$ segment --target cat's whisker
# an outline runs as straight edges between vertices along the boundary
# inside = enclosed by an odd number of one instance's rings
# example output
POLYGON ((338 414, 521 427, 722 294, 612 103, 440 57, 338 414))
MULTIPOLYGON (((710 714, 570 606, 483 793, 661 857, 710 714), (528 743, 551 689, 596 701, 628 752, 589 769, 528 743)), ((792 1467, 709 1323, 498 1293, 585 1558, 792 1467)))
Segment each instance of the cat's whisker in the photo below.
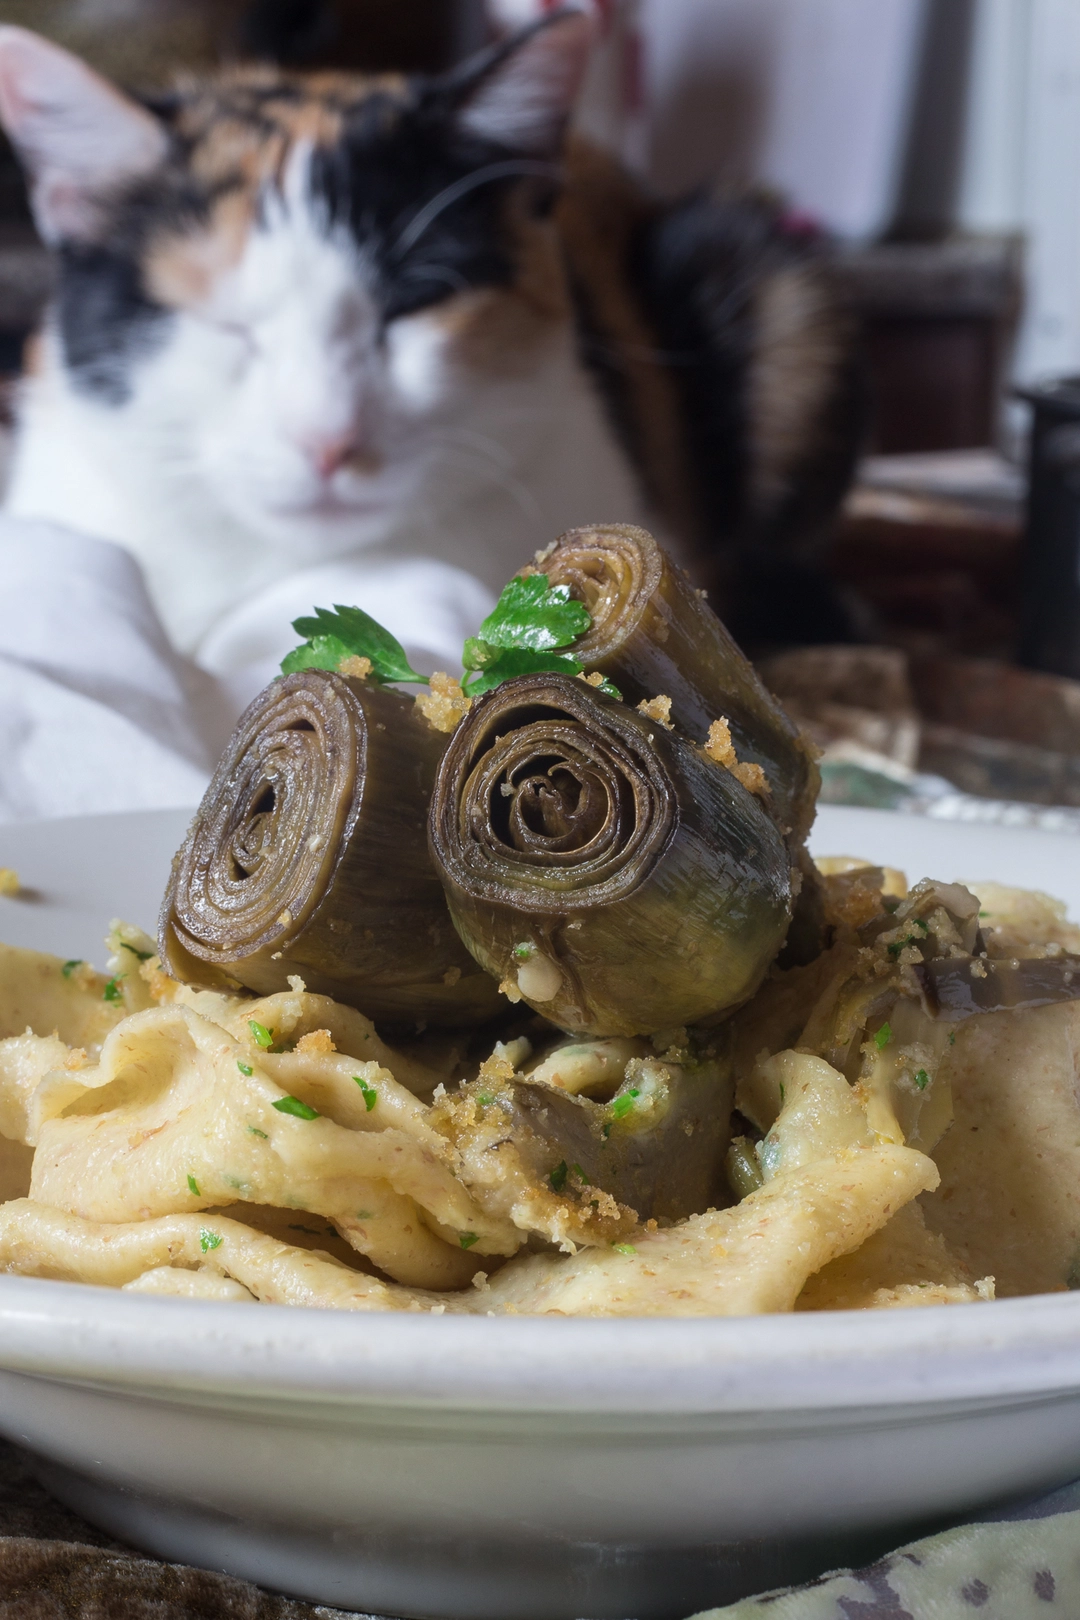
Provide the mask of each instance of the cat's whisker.
POLYGON ((439 215, 465 195, 478 187, 501 179, 534 176, 556 180, 560 179, 563 171, 560 165, 536 160, 506 159, 486 166, 460 178, 446 187, 414 214, 394 243, 391 251, 393 256, 401 257, 410 250, 439 215))
POLYGON ((491 484, 500 489, 513 501, 531 525, 541 524, 543 519, 542 507, 529 487, 519 479, 508 475, 505 467, 477 446, 435 443, 432 461, 436 465, 441 458, 448 467, 470 472, 469 456, 478 459, 491 484))

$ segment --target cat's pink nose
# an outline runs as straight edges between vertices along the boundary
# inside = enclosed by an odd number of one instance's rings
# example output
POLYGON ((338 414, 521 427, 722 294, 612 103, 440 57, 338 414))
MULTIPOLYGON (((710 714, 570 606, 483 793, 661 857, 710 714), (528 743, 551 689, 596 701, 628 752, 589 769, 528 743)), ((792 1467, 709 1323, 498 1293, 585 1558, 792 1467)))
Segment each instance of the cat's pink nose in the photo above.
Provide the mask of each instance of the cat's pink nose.
POLYGON ((302 446, 321 478, 328 479, 346 463, 356 452, 358 447, 355 439, 351 434, 332 437, 314 437, 303 441, 302 446))

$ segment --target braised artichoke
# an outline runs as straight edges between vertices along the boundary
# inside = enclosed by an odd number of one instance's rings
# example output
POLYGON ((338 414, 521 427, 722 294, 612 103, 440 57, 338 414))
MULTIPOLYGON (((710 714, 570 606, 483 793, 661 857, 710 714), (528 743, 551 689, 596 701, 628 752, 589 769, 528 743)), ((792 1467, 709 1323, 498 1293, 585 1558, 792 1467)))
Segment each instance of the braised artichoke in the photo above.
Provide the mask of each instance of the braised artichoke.
POLYGON ((573 656, 588 669, 602 672, 632 705, 662 695, 671 699, 670 721, 691 739, 704 743, 713 721, 727 719, 738 761, 762 767, 769 786, 768 806, 784 832, 794 843, 804 838, 812 822, 820 780, 817 767, 799 732, 766 688, 701 594, 645 530, 627 525, 607 524, 572 530, 562 536, 539 563, 552 586, 564 585, 587 606, 593 621, 590 630, 573 644, 573 656))
POLYGON ((273 682, 243 714, 173 866, 160 917, 159 942, 163 964, 177 977, 208 988, 247 988, 265 994, 287 989, 290 974, 302 976, 308 988, 353 1005, 373 1018, 399 1024, 468 1025, 499 1011, 495 983, 477 969, 454 932, 425 844, 426 812, 438 762, 447 741, 415 714, 412 701, 391 690, 313 668, 273 682))
POLYGON ((783 837, 757 798, 699 748, 575 678, 539 673, 509 681, 478 700, 455 732, 439 768, 430 814, 430 847, 457 930, 477 961, 543 1015, 567 1030, 603 1035, 631 1035, 714 1018, 743 1002, 756 988, 783 940, 792 912, 791 872, 783 837))

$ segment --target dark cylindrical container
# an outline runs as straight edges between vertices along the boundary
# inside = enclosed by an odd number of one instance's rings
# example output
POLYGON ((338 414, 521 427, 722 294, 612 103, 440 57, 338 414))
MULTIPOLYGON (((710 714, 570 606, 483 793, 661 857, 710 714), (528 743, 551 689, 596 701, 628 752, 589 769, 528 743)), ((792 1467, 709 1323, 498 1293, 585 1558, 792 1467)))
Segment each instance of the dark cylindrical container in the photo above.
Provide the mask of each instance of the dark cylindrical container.
POLYGON ((1035 408, 1030 451, 1030 478, 1027 528, 1024 552, 1020 662, 1028 667, 1080 679, 1080 378, 1073 375, 1019 393, 1035 408))

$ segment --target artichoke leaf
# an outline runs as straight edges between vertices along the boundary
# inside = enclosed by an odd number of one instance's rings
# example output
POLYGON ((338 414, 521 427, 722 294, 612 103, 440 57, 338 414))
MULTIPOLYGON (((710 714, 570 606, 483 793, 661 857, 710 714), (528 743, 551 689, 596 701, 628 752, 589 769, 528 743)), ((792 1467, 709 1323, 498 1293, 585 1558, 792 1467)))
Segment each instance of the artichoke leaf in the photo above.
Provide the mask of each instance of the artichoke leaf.
POLYGON ((158 926, 162 964, 177 978, 207 989, 248 989, 262 995, 288 990, 291 976, 300 976, 307 987, 394 1025, 456 1027, 477 1023, 500 1010, 495 987, 464 950, 451 924, 424 842, 428 802, 445 740, 416 715, 412 701, 394 691, 323 670, 306 668, 271 683, 242 716, 173 865, 158 926))
POLYGON ((455 731, 439 769, 431 806, 430 846, 456 928, 475 959, 518 998, 566 1031, 605 1036, 633 1036, 718 1018, 747 999, 760 982, 788 930, 793 900, 790 863, 781 833, 756 798, 696 747, 586 684, 564 676, 539 674, 510 681, 479 699, 455 731))

